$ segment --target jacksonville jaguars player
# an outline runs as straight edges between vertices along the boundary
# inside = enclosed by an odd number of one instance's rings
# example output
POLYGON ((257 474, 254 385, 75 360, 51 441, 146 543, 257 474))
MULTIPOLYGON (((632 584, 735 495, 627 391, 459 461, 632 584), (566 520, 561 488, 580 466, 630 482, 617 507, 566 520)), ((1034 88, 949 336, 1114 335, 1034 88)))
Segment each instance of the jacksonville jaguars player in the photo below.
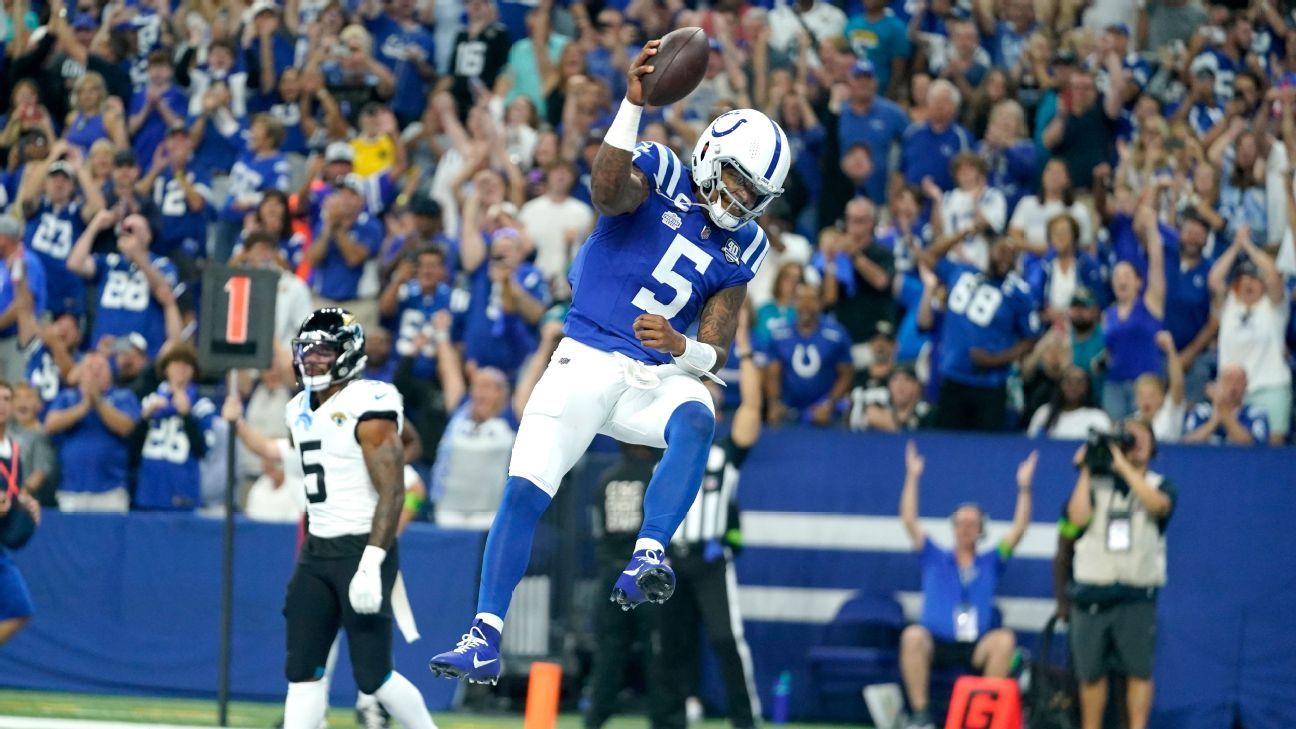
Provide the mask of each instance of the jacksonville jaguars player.
POLYGON ((769 240, 754 220, 780 194, 792 157, 786 136, 777 123, 755 110, 735 110, 717 117, 700 136, 692 155, 691 175, 670 148, 654 143, 635 144, 643 105, 642 75, 652 72, 658 41, 650 41, 629 69, 627 94, 595 157, 591 173, 592 200, 600 218, 569 272, 574 297, 560 343, 525 408, 515 443, 505 492, 486 544, 476 619, 456 647, 431 659, 430 669, 439 676, 494 683, 500 674, 500 636, 512 593, 526 570, 536 525, 566 474, 598 432, 628 443, 667 449, 644 495, 643 522, 631 560, 613 589, 612 599, 628 610, 646 601, 662 603, 674 592, 675 575, 663 559, 664 549, 694 500, 706 465, 714 428, 713 402, 702 382, 725 364, 749 282, 769 251, 769 240), (684 335, 698 321, 697 339, 684 335))
POLYGON ((288 625, 285 673, 289 682, 284 715, 284 729, 319 729, 328 709, 328 684, 322 680, 331 646, 340 627, 346 631, 356 684, 362 693, 371 694, 407 729, 436 729, 416 687, 392 668, 392 591, 399 567, 395 539, 405 494, 402 436, 403 410, 400 394, 389 384, 357 378, 365 370, 364 332, 353 316, 343 309, 328 308, 315 311, 303 323, 293 344, 294 364, 304 389, 285 408, 291 441, 300 456, 307 500, 308 534, 286 594, 284 612, 288 625))

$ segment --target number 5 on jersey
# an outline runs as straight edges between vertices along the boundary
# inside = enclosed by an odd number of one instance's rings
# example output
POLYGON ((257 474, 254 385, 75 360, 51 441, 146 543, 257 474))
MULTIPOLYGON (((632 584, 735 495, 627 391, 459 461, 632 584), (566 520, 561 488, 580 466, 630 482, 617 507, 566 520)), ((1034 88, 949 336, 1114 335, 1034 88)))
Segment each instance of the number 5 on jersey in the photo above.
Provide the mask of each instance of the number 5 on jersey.
POLYGON ((308 441, 300 443, 300 453, 303 472, 305 476, 304 481, 307 499, 311 503, 319 503, 325 501, 327 497, 324 469, 322 464, 316 461, 318 455, 310 455, 321 451, 321 441, 308 441))
POLYGON ((710 256, 691 241, 677 234, 669 247, 651 274, 655 280, 674 289, 676 294, 670 302, 664 303, 657 299, 653 292, 642 286, 630 303, 650 314, 660 315, 668 320, 673 319, 688 303, 692 295, 692 283, 673 269, 681 258, 687 258, 699 274, 705 273, 712 260, 710 256))

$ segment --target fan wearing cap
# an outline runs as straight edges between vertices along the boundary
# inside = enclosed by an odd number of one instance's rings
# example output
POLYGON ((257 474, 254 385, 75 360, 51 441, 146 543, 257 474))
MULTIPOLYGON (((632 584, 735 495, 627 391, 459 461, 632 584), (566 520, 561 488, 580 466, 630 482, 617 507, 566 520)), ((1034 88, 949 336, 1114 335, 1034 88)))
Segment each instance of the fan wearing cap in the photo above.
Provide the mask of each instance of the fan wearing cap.
POLYGON ((253 36, 245 54, 248 81, 253 86, 255 97, 267 97, 273 94, 277 80, 285 70, 294 66, 296 57, 296 45, 293 37, 283 26, 279 4, 273 0, 256 0, 248 11, 253 31, 253 36))
POLYGON ((138 509, 156 511, 191 511, 200 505, 199 465, 214 440, 212 429, 217 410, 210 400, 198 395, 196 381, 199 373, 198 354, 188 342, 178 342, 168 347, 156 365, 162 381, 154 392, 145 397, 141 404, 141 417, 129 436, 130 450, 139 460, 134 506, 138 509))
POLYGON ((25 359, 20 353, 19 329, 20 297, 27 297, 31 303, 29 307, 34 318, 42 317, 46 309, 46 273, 41 259, 24 248, 22 240, 22 228, 16 219, 7 215, 0 215, 0 378, 14 383, 23 379, 25 359))
POLYGON ((885 198, 889 174, 887 164, 892 146, 901 141, 909 122, 907 115, 897 104, 879 93, 880 82, 874 64, 866 58, 857 61, 851 69, 849 84, 850 94, 847 103, 842 105, 838 119, 838 146, 845 151, 855 144, 862 142, 868 146, 874 160, 882 160, 884 164, 876 164, 867 184, 868 197, 876 202, 885 198))
POLYGON ((441 248, 427 247, 398 262, 390 282, 380 296, 380 312, 385 321, 394 321, 397 336, 396 353, 402 357, 413 357, 412 373, 415 377, 426 380, 437 378, 436 348, 438 332, 432 323, 438 312, 444 311, 449 315, 451 289, 447 282, 445 253, 441 248))
POLYGON ((1292 373, 1287 363, 1285 337, 1290 310, 1286 289, 1271 257, 1251 241, 1250 233, 1245 226, 1240 226, 1229 248, 1217 260, 1209 273, 1209 284, 1215 299, 1219 320, 1218 359, 1221 376, 1229 366, 1241 366, 1245 375, 1245 404, 1258 409, 1268 416, 1270 443, 1280 445, 1286 441, 1290 426, 1292 407, 1292 373))
POLYGON ((889 321, 878 321, 873 335, 867 342, 870 358, 869 365, 855 373, 853 385, 850 393, 851 407, 847 423, 853 429, 861 429, 865 423, 867 409, 872 406, 885 405, 889 398, 887 388, 889 379, 896 367, 896 335, 895 326, 889 321))
POLYGON ((799 283, 794 298, 795 318, 790 321, 775 321, 770 323, 771 337, 765 352, 768 358, 764 384, 765 396, 769 402, 768 419, 773 424, 781 423, 793 411, 802 422, 823 426, 833 424, 844 409, 845 397, 850 388, 854 372, 850 348, 850 336, 845 328, 823 314, 818 285, 809 283, 799 283))
POLYGON ((90 171, 77 149, 69 147, 60 140, 51 146, 46 160, 29 162, 25 169, 17 200, 26 221, 23 245, 41 259, 46 271, 46 300, 50 311, 55 314, 68 311, 78 314, 84 312, 84 285, 81 279, 68 269, 67 259, 75 242, 85 229, 86 225, 104 205, 102 192, 90 177, 90 171))
MULTIPOLYGON (((159 205, 150 197, 148 189, 139 185, 141 176, 140 163, 130 148, 117 150, 114 156, 112 171, 104 191, 105 207, 117 212, 119 222, 127 215, 138 214, 144 217, 153 233, 161 230, 162 221, 159 205)), ((94 245, 94 252, 106 252, 114 250, 114 237, 118 230, 101 231, 94 245)), ((156 164, 161 164, 164 146, 159 146, 154 158, 156 164)))
POLYGON ((403 151, 400 155, 400 163, 368 175, 356 173, 356 148, 349 142, 335 141, 328 144, 322 157, 317 156, 312 158, 308 174, 297 192, 298 211, 305 214, 313 227, 317 227, 326 201, 341 185, 341 180, 352 177, 360 183, 360 192, 365 212, 377 219, 395 200, 400 191, 399 175, 405 170, 403 151))
POLYGON ((1168 118, 1172 124, 1185 119, 1197 137, 1205 137, 1209 131, 1226 119, 1224 109, 1218 104, 1215 89, 1215 71, 1209 64, 1194 62, 1190 68, 1191 79, 1187 95, 1168 118))
POLYGON ((149 354, 148 340, 137 331, 114 337, 110 351, 110 363, 117 386, 127 388, 142 399, 154 391, 161 380, 158 370, 153 367, 149 354))
POLYGON ((338 306, 350 310, 364 326, 371 327, 377 323, 377 303, 374 299, 376 291, 368 293, 365 301, 361 301, 360 282, 366 263, 378 254, 383 236, 381 225, 364 210, 364 181, 356 174, 347 174, 337 182, 336 191, 326 199, 321 207, 320 220, 314 231, 313 242, 306 253, 306 262, 312 267, 311 284, 317 307, 338 306))
MULTIPOLYGON (((489 188, 492 183, 477 185, 466 198, 462 214, 460 238, 460 258, 463 269, 469 276, 470 299, 461 317, 464 359, 480 366, 494 366, 505 372, 513 380, 526 359, 538 347, 538 325, 550 303, 549 289, 543 274, 526 261, 528 246, 522 233, 514 226, 495 227, 493 219, 512 217, 499 210, 509 203, 494 204, 482 211, 480 188, 489 188)), ((476 178, 483 182, 499 178, 484 171, 476 178)), ((493 197, 493 191, 481 190, 493 197)))
POLYGON ((1101 93, 1106 94, 1115 91, 1123 103, 1130 102, 1147 86, 1151 76, 1151 69, 1147 61, 1134 51, 1130 25, 1118 21, 1107 26, 1099 42, 1100 58, 1105 62, 1108 54, 1118 59, 1124 71, 1124 88, 1113 88, 1110 84, 1111 80, 1106 70, 1107 62, 1099 70, 1096 77, 1096 83, 1101 93))
POLYGON ((133 332, 142 332, 148 342, 150 356, 155 356, 165 341, 180 337, 181 322, 175 299, 178 277, 174 263, 151 252, 152 234, 146 219, 138 214, 127 215, 121 222, 115 252, 92 254, 91 243, 99 233, 109 230, 118 223, 117 211, 103 210, 95 217, 77 242, 68 258, 68 269, 95 285, 97 307, 90 342, 97 345, 104 336, 116 337, 133 332))
POLYGON ((155 158, 147 175, 137 183, 136 189, 150 196, 159 213, 158 235, 151 251, 177 260, 179 255, 191 260, 206 257, 208 220, 211 209, 211 189, 207 172, 193 163, 193 147, 187 126, 178 123, 169 129, 159 155, 155 158))

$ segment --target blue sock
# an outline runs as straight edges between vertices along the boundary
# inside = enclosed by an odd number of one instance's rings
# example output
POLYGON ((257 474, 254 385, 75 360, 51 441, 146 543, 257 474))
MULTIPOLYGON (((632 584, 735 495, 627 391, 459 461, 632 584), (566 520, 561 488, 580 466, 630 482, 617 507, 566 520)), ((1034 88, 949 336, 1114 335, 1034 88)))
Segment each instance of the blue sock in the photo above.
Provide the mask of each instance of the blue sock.
POLYGON ((691 401, 679 406, 672 414, 665 429, 666 451, 651 479, 644 497, 643 510, 644 519, 638 538, 653 539, 664 545, 668 543, 690 508, 700 487, 714 432, 715 420, 710 410, 700 402, 691 401))
POLYGON ((503 619, 508 611, 513 591, 524 575, 529 562, 536 525, 552 499, 549 495, 529 480, 511 475, 507 481, 502 500, 486 541, 478 600, 478 613, 489 613, 503 619))

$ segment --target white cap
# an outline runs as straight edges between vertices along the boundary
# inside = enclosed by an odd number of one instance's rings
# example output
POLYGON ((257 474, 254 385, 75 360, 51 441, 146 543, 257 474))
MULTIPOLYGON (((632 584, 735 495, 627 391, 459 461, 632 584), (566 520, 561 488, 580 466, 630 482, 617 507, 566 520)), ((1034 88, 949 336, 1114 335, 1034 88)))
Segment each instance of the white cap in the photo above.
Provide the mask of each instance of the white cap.
POLYGON ((332 142, 326 147, 325 154, 325 163, 340 162, 354 163, 355 152, 352 146, 346 142, 332 142))

